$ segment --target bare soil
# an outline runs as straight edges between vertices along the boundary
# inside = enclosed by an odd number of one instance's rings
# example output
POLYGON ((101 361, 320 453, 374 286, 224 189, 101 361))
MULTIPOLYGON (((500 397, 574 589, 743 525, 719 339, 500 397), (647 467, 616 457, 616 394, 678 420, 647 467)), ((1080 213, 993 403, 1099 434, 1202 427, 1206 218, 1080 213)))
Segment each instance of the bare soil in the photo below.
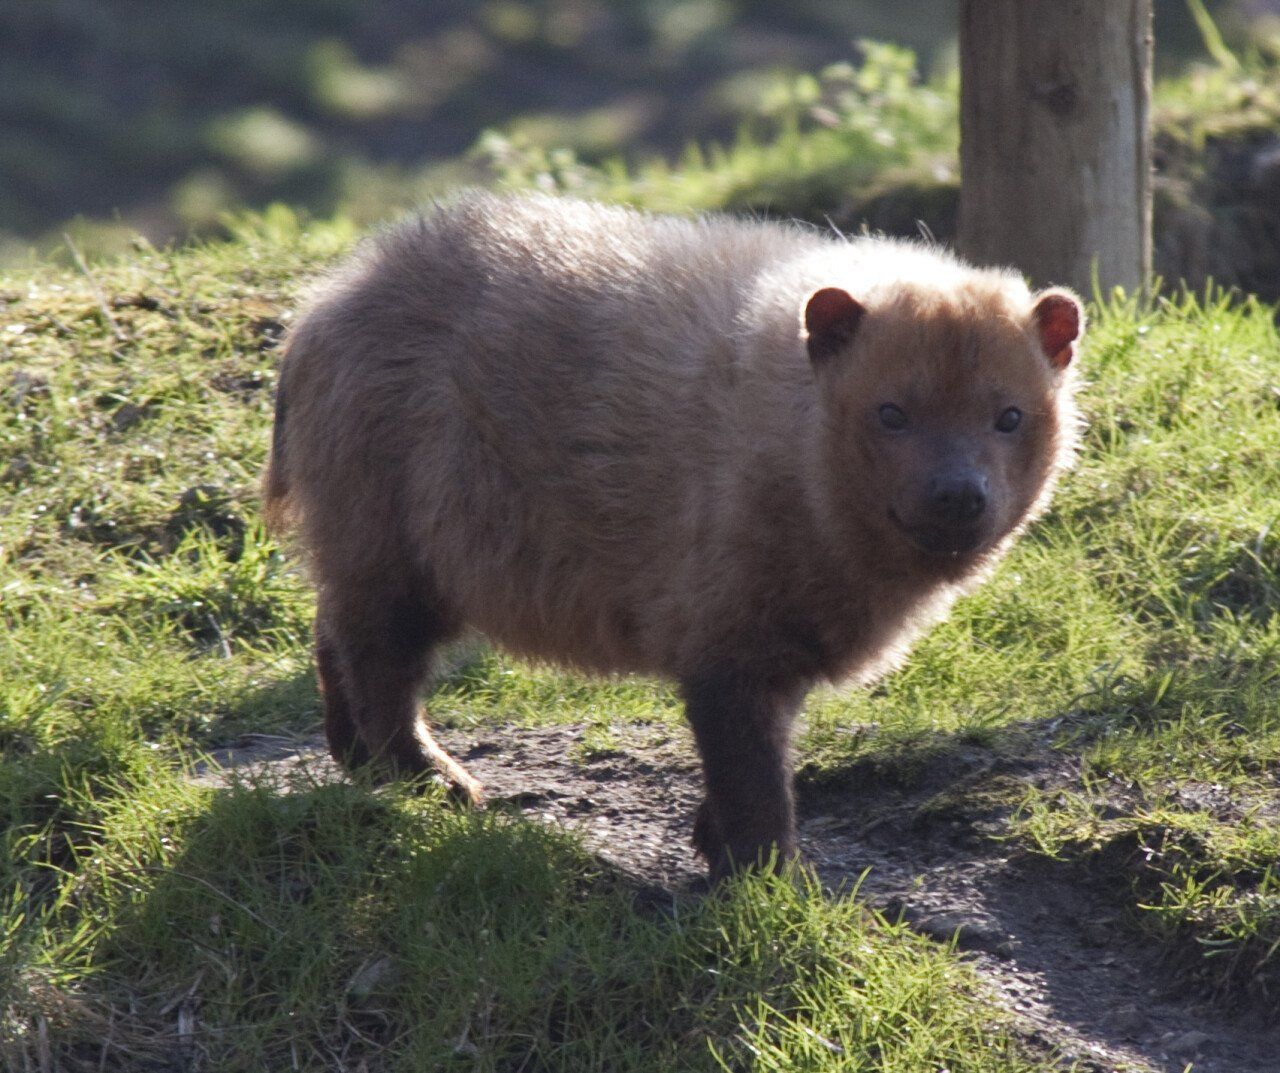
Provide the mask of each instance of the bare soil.
MULTIPOLYGON (((965 776, 991 767, 983 752, 948 756, 945 782, 960 789, 955 808, 938 808, 937 780, 923 779, 913 789, 800 783, 802 850, 831 890, 854 888, 864 902, 940 942, 954 942, 1030 1039, 1097 1073, 1277 1073, 1280 1069, 1280 1026, 1258 1009, 1235 1010, 1208 998, 1171 969, 1168 954, 1128 917, 1116 886, 1060 863, 1029 856, 992 836, 997 825, 989 809, 964 806, 965 776)), ((705 889, 704 870, 688 842, 701 784, 689 735, 664 726, 630 727, 614 732, 609 748, 593 748, 581 726, 438 731, 441 743, 485 785, 490 805, 577 830, 592 851, 650 891, 690 897, 705 889)), ((285 786, 292 772, 323 779, 339 777, 319 740, 252 739, 215 757, 201 778, 219 782, 235 771, 279 777, 285 786)))

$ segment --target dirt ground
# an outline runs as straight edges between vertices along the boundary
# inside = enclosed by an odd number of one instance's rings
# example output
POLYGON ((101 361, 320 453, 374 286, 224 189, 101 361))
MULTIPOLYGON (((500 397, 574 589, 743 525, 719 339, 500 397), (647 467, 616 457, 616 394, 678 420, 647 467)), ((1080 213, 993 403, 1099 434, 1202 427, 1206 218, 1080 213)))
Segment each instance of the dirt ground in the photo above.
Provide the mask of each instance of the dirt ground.
MULTIPOLYGON (((807 786, 800 780, 802 849, 826 885, 835 890, 859 884, 859 898, 934 939, 956 942, 1002 1006, 1010 1011, 1028 1036, 1092 1071, 1154 1073, 1277 1073, 1280 1069, 1280 1025, 1267 1025, 1261 1011, 1234 1011, 1188 988, 1102 885, 1052 862, 1030 857, 988 836, 980 810, 922 810, 918 806, 937 789, 925 785, 913 792, 807 786)), ((689 736, 667 727, 633 727, 615 732, 609 749, 592 748, 580 726, 440 731, 436 736, 486 787, 491 807, 504 807, 578 831, 590 849, 659 897, 689 897, 705 889, 704 873, 688 842, 701 785, 689 736)), ((318 740, 255 739, 218 755, 200 778, 218 782, 234 770, 282 778, 304 771, 313 778, 340 778, 318 740)), ((986 761, 976 753, 949 759, 949 780, 986 761)))

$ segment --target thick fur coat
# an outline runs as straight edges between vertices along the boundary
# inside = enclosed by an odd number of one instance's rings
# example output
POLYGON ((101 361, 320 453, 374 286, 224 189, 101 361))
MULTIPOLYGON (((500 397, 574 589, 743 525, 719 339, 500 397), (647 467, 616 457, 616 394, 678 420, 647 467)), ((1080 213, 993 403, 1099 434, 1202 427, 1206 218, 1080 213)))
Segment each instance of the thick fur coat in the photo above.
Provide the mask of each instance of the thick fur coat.
POLYGON ((595 672, 667 675, 681 683, 709 785, 695 837, 716 873, 771 851, 794 850, 788 747, 792 719, 807 689, 821 680, 868 680, 901 658, 912 638, 982 576, 1044 503, 1076 444, 1072 359, 1084 324, 1078 300, 1060 289, 1033 295, 1013 272, 973 269, 933 247, 868 238, 846 240, 800 227, 720 218, 666 218, 564 199, 471 194, 390 230, 366 245, 313 296, 287 340, 265 499, 269 519, 299 527, 320 591, 317 651, 331 747, 348 764, 380 759, 412 773, 436 765, 472 796, 479 790, 432 742, 413 701, 432 648, 470 626, 510 652, 595 672))

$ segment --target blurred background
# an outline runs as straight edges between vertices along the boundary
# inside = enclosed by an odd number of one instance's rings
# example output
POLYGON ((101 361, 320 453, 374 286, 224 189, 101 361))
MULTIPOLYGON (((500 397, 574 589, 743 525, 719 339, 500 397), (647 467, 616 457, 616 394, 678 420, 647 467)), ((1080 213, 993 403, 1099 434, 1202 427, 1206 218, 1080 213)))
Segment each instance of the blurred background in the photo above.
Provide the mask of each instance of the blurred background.
MULTIPOLYGON (((68 254, 68 238, 88 258, 110 254, 142 236, 154 243, 218 235, 235 215, 279 203, 314 219, 341 215, 362 227, 459 183, 534 185, 672 209, 733 208, 911 232, 919 219, 944 238, 954 223, 956 171, 956 0, 794 0, 785 4, 753 0, 431 0, 203 0, 196 4, 129 0, 24 0, 0 5, 0 262, 68 254)), ((1280 257, 1280 0, 1157 0, 1158 268, 1276 293, 1280 257)))

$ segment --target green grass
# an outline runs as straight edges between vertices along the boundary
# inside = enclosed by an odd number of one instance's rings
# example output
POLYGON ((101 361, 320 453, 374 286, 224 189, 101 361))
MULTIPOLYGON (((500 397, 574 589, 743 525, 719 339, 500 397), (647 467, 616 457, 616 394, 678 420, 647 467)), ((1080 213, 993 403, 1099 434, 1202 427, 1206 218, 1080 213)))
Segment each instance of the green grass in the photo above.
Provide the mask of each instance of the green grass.
POLYGON ((272 1068, 482 1069, 630 1070, 734 1068, 754 1054, 754 1068, 1041 1070, 998 1024, 976 1020, 974 983, 943 950, 863 912, 852 899, 828 900, 813 888, 766 880, 744 881, 716 898, 649 908, 560 834, 497 814, 465 815, 433 799, 351 785, 296 787, 290 795, 260 784, 209 790, 157 772, 78 799, 82 844, 73 858, 33 870, 49 888, 34 918, 18 931, 19 964, 11 966, 9 1027, 30 1053, 43 1023, 65 1056, 92 1060, 102 1053, 105 1024, 118 1025, 113 1057, 139 1067, 198 1056, 213 1068, 245 1071, 272 1068))
POLYGON ((1132 839, 1136 892, 1148 918, 1172 933, 1192 935, 1223 964, 1223 973, 1248 985, 1272 989, 1280 978, 1280 889, 1273 874, 1280 837, 1276 774, 1280 767, 1280 596, 1278 585, 1280 506, 1280 354, 1271 310, 1187 302, 1161 317, 1105 326, 1096 358, 1096 398, 1109 400, 1093 412, 1088 456, 1051 524, 1080 522, 1078 548, 1094 580, 1091 603, 1102 614, 1126 613, 1134 630, 1115 644, 1072 702, 1059 744, 1082 755, 1083 777, 1060 798, 1033 792, 1025 804, 1021 825, 1048 852, 1090 851, 1110 841, 1132 839))
MULTIPOLYGON (((912 237, 924 230, 949 243, 957 233, 959 203, 958 72, 944 66, 922 76, 909 49, 862 39, 855 51, 856 61, 831 64, 817 72, 781 77, 760 92, 733 140, 691 144, 679 158, 576 153, 571 142, 506 125, 484 132, 472 153, 498 183, 560 191, 669 211, 725 210, 792 217, 854 233, 864 228, 912 237)), ((1259 23, 1258 36, 1232 54, 1215 32, 1205 35, 1206 61, 1157 79, 1152 97, 1154 250, 1155 272, 1170 281, 1187 280, 1197 289, 1213 282, 1280 300, 1280 249, 1270 160, 1265 149, 1280 118, 1280 40, 1273 25, 1259 23)))
MULTIPOLYGON (((302 229, 286 210, 238 224, 235 241, 166 253, 145 248, 90 275, 45 268, 0 280, 0 724, 0 1046, 36 1067, 49 1052, 71 1069, 121 1061, 139 1069, 196 1055, 211 1068, 513 1069, 690 1069, 1047 1070, 1052 1059, 1011 1034, 952 955, 864 911, 856 898, 756 879, 717 897, 654 905, 565 836, 506 815, 464 816, 436 798, 356 784, 209 787, 186 777, 198 754, 258 731, 311 732, 318 721, 308 648, 312 596, 294 561, 259 525, 256 485, 268 438, 277 335, 300 288, 352 240, 343 225, 302 229)), ((1275 988, 1280 934, 1280 692, 1277 563, 1280 559, 1280 345, 1271 308, 1215 298, 1096 308, 1084 363, 1085 450, 1054 505, 987 585, 921 642, 909 662, 875 690, 814 696, 802 745, 803 783, 830 792, 871 776, 909 791, 957 749, 988 751, 996 766, 964 788, 1013 847, 1062 859, 1063 876, 1102 876, 1137 924, 1164 938, 1185 973, 1238 995, 1275 988)), ((673 691, 659 683, 586 680, 484 654, 447 679, 431 698, 436 717, 459 726, 582 722, 602 741, 616 724, 680 719, 673 691)))
POLYGON ((242 0, 214 0, 166 9, 121 8, 107 15, 91 0, 29 0, 0 10, 0 38, 12 45, 0 78, 0 259, 22 258, 27 244, 55 250, 69 228, 85 251, 119 251, 139 226, 155 237, 214 233, 224 212, 282 199, 326 218, 339 208, 367 222, 477 171, 465 158, 478 133, 489 127, 575 149, 591 160, 625 153, 632 158, 677 150, 685 141, 730 129, 783 67, 837 57, 861 34, 901 41, 929 55, 955 34, 947 0, 924 0, 907 16, 886 0, 803 0, 780 10, 734 0, 488 0, 482 3, 441 0, 425 7, 407 0, 287 0, 267 7, 242 0))
POLYGON ((1084 360, 1091 382, 1083 395, 1089 426, 1080 465, 1066 482, 1052 512, 1013 553, 995 578, 918 647, 910 663, 877 693, 820 703, 810 718, 816 775, 829 780, 841 769, 882 769, 905 778, 961 741, 987 745, 996 753, 1031 753, 1048 741, 1062 761, 1040 754, 1041 766, 1078 768, 1080 776, 1004 785, 1005 796, 1018 801, 1008 833, 1021 844, 1056 857, 1094 865, 1119 885, 1139 921, 1163 933, 1211 983, 1268 992, 1280 981, 1280 888, 1275 871, 1280 843, 1280 577, 1280 347, 1271 308, 1217 299, 1164 302, 1152 310, 1119 303, 1097 316, 1084 360), (850 721, 876 727, 875 733, 843 734, 850 721))
MULTIPOLYGON (((291 0, 287 11, 224 0, 165 13, 121 12, 105 21, 87 0, 32 0, 0 14, 0 36, 27 43, 0 74, 0 159, 0 263, 22 263, 30 246, 71 264, 79 251, 92 260, 125 249, 136 225, 163 236, 222 235, 228 212, 281 200, 325 219, 339 211, 365 226, 463 182, 533 184, 662 210, 728 209, 799 217, 821 226, 915 234, 921 222, 945 241, 955 234, 958 205, 958 84, 951 47, 955 6, 935 0, 906 9, 880 0, 808 0, 779 9, 725 0, 439 3, 425 13, 400 0, 291 0), (743 67, 767 38, 777 52, 743 67)), ((1268 145, 1280 115, 1280 50, 1274 24, 1248 21, 1228 0, 1208 4, 1227 37, 1184 0, 1157 0, 1154 110, 1156 267, 1166 278, 1216 281, 1280 299, 1280 248, 1268 145)))
POLYGON ((813 75, 778 80, 761 101, 754 121, 741 126, 736 140, 727 146, 691 144, 675 165, 657 157, 629 167, 620 158, 595 166, 580 161, 573 152, 490 130, 476 148, 500 182, 518 187, 535 186, 641 206, 656 211, 734 210, 785 214, 821 223, 832 213, 847 217, 851 200, 864 204, 905 183, 924 204, 933 186, 948 187, 956 181, 959 138, 957 72, 953 70, 922 82, 913 52, 890 44, 862 40, 858 64, 836 63, 813 75))
MULTIPOLYGON (((0 594, 0 813, 0 1051, 10 1065, 150 1068, 197 1060, 207 1068, 540 1069, 765 1069, 1046 1070, 1049 1057, 1011 1032, 952 954, 866 912, 854 896, 826 897, 806 883, 745 882, 717 897, 656 905, 587 855, 571 837, 504 814, 464 815, 434 796, 359 784, 209 787, 188 777, 200 754, 255 731, 312 732, 318 720, 308 647, 312 596, 295 563, 260 527, 256 486, 270 424, 275 338, 299 288, 352 238, 341 226, 302 231, 287 211, 242 224, 236 241, 171 253, 146 249, 90 275, 46 269, 0 281, 5 311, 0 339, 0 594)), ((484 656, 445 681, 434 701, 441 718, 462 724, 583 720, 603 739, 611 722, 678 719, 672 692, 651 682, 589 682, 484 656)))

